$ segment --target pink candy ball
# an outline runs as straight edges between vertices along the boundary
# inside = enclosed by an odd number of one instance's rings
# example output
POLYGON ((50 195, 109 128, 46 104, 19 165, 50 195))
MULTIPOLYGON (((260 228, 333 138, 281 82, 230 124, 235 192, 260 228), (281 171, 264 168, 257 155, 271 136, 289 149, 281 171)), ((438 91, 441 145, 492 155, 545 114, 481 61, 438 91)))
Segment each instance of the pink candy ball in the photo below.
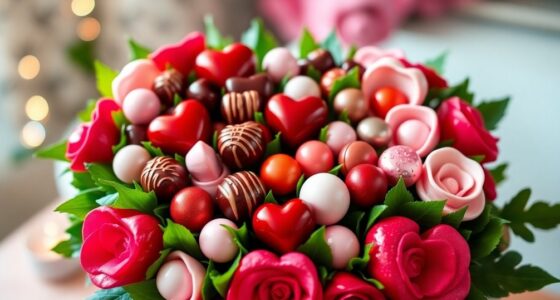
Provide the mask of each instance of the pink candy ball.
POLYGON ((333 167, 334 163, 334 159, 333 154, 331 150, 328 145, 322 142, 318 141, 308 141, 301 145, 298 149, 295 156, 296 160, 299 164, 304 172, 305 176, 311 176, 318 173, 327 172, 333 167))
POLYGON ((225 225, 235 229, 239 228, 230 220, 223 218, 218 218, 207 223, 203 228, 199 236, 199 243, 202 253, 209 259, 219 263, 223 263, 231 261, 237 254, 239 250, 238 246, 235 243, 231 234, 221 225, 225 225))
POLYGON ((297 61, 290 51, 287 48, 279 47, 271 50, 264 56, 263 63, 263 67, 266 71, 269 77, 275 82, 281 82, 283 78, 295 76, 299 73, 299 67, 297 61))
POLYGON ((317 97, 321 97, 321 92, 318 84, 311 78, 307 76, 295 76, 286 83, 283 93, 294 100, 299 100, 310 96, 317 97))
POLYGON ((311 207, 317 223, 323 225, 330 225, 336 223, 342 219, 348 210, 350 203, 350 193, 344 182, 337 176, 327 173, 319 173, 308 178, 303 184, 301 188, 299 198, 311 207))
POLYGON ((124 99, 122 107, 124 115, 132 124, 141 125, 147 124, 159 115, 161 106, 158 96, 153 91, 148 89, 140 88, 141 89, 136 89, 127 94, 127 95, 124 99))
POLYGON ((192 295, 193 289, 191 276, 189 271, 182 260, 173 260, 163 264, 163 265, 158 272, 156 280, 156 285, 159 292, 164 298, 169 300, 174 299, 188 299, 192 295))
POLYGON ((344 146, 357 140, 357 135, 355 130, 348 124, 344 122, 340 121, 333 121, 328 126, 326 143, 333 152, 337 156, 344 146))
POLYGON ((354 233, 346 227, 339 225, 334 225, 326 227, 325 238, 327 243, 330 247, 333 259, 333 267, 336 269, 344 269, 347 265, 351 258, 359 256, 360 246, 358 239, 354 233))
POLYGON ((415 150, 407 146, 398 145, 390 147, 383 152, 379 158, 378 165, 384 172, 386 174, 390 184, 395 185, 401 176, 402 177, 406 186, 411 186, 419 179, 422 173, 422 162, 415 150))
POLYGON ((113 166, 113 170, 118 179, 126 183, 140 182, 140 178, 144 167, 151 158, 151 156, 147 150, 141 146, 137 145, 127 145, 118 151, 114 157, 112 165, 113 166))
POLYGON ((430 128, 424 123, 418 120, 411 119, 404 122, 398 127, 396 134, 396 142, 400 145, 406 145, 414 149, 420 149, 424 144, 428 137, 430 133, 430 128))

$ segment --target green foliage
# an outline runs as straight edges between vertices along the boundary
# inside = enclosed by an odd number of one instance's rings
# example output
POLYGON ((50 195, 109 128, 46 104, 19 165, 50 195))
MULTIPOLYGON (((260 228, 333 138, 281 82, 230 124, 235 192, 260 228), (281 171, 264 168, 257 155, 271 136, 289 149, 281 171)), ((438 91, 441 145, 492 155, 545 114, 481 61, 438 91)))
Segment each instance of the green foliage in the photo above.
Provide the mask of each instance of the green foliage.
POLYGON ((342 170, 342 164, 340 164, 336 166, 331 169, 328 173, 333 175, 338 176, 338 173, 339 175, 341 168, 342 170))
POLYGON ((158 259, 150 265, 147 271, 146 272, 146 281, 155 277, 158 271, 171 251, 171 249, 165 249, 161 251, 160 250, 160 255, 158 259))
POLYGON ((138 43, 134 40, 134 39, 130 38, 128 39, 129 53, 130 59, 131 61, 139 59, 144 59, 148 57, 148 55, 153 51, 148 48, 138 43))
POLYGON ((137 300, 163 300, 163 297, 159 293, 157 288, 155 279, 145 281, 124 286, 124 290, 129 294, 132 299, 137 300))
POLYGON ((67 162, 69 160, 66 158, 67 144, 67 140, 63 140, 49 146, 43 148, 39 150, 34 153, 35 157, 36 157, 44 159, 51 159, 56 160, 63 161, 67 162))
POLYGON ((388 207, 387 205, 383 204, 379 205, 376 205, 372 207, 368 215, 368 217, 366 225, 364 232, 367 233, 372 226, 388 207))
POLYGON ((297 184, 296 185, 296 196, 300 197, 299 196, 301 189, 302 186, 305 180, 305 175, 302 174, 298 180, 297 184))
POLYGON ((160 148, 153 145, 152 142, 148 141, 144 141, 142 142, 141 142, 144 148, 149 152, 152 157, 161 156, 166 156, 160 148))
POLYGON ((309 31, 305 28, 304 27, 302 34, 302 35, 299 41, 299 58, 306 58, 308 54, 314 50, 318 49, 320 47, 319 45, 309 31))
POLYGON ((248 229, 246 224, 245 223, 238 229, 237 229, 230 227, 226 225, 222 225, 231 235, 233 238, 234 243, 239 247, 240 251, 244 254, 248 253, 249 235, 248 229))
POLYGON ((355 271, 361 271, 365 270, 370 260, 370 254, 371 250, 373 247, 373 243, 370 243, 365 245, 364 250, 361 256, 352 258, 348 263, 346 270, 350 272, 355 271))
POLYGON ((325 49, 329 51, 333 57, 336 64, 337 65, 341 65, 343 62, 344 58, 342 46, 336 34, 336 30, 334 30, 330 32, 330 33, 327 37, 321 44, 321 48, 325 49))
POLYGON ((298 249, 298 251, 307 255, 311 259, 318 265, 330 267, 332 264, 333 257, 332 256, 331 250, 325 239, 325 226, 323 226, 318 229, 312 233, 308 240, 302 245, 298 249))
POLYGON ((481 114, 484 120, 485 127, 489 130, 493 130, 497 129, 498 124, 505 115, 506 110, 508 106, 510 99, 509 97, 504 97, 504 98, 493 100, 484 101, 478 104, 476 107, 481 114))
POLYGON ((96 201, 99 198, 104 196, 105 194, 101 188, 96 187, 91 189, 85 190, 79 193, 74 197, 55 208, 55 211, 63 213, 71 214, 75 216, 80 219, 84 219, 87 213, 92 210, 99 206, 96 201))
POLYGON ((328 125, 327 125, 322 128, 321 128, 319 136, 319 141, 326 143, 325 142, 327 141, 328 125))
POLYGON ((275 135, 274 139, 267 144, 265 153, 265 157, 269 157, 270 156, 281 152, 281 132, 279 132, 275 135))
POLYGON ((435 88, 430 90, 426 98, 425 104, 436 110, 443 101, 453 97, 458 97, 462 99, 468 103, 472 103, 474 98, 474 94, 469 91, 469 78, 467 78, 459 84, 445 88, 435 88))
POLYGON ((73 223, 67 228, 65 232, 69 235, 69 239, 60 242, 51 250, 67 258, 75 257, 79 257, 82 244, 82 230, 83 222, 78 220, 73 223))
POLYGON ((471 252, 471 258, 474 259, 482 258, 488 256, 499 244, 501 240, 503 233, 503 226, 508 222, 505 220, 497 217, 491 216, 489 221, 485 227, 481 232, 472 235, 469 240, 469 244, 471 252))
POLYGON ((104 97, 113 98, 112 89, 112 82, 118 74, 118 72, 113 70, 109 67, 101 62, 97 60, 94 63, 95 74, 96 78, 96 82, 97 88, 101 96, 104 97))
POLYGON ((439 74, 443 74, 444 70, 444 67, 449 53, 447 50, 436 57, 433 58, 428 60, 424 63, 424 65, 432 69, 438 73, 439 74))
POLYGON ((252 21, 249 29, 243 33, 241 38, 241 42, 252 49, 253 49, 258 61, 257 69, 261 70, 262 61, 266 53, 279 45, 275 37, 268 31, 265 28, 262 20, 257 18, 252 21))
POLYGON ((126 124, 125 126, 124 123, 121 127, 120 134, 119 143, 111 147, 114 154, 115 154, 120 150, 127 145, 126 124))
POLYGON ((163 238, 164 248, 178 250, 180 250, 198 259, 202 259, 203 257, 202 253, 198 244, 193 234, 187 228, 180 224, 175 223, 169 219, 167 221, 167 225, 164 229, 163 238))
POLYGON ((320 82, 322 75, 323 74, 312 65, 308 65, 306 70, 306 74, 305 75, 311 78, 318 83, 320 82))
POLYGON ((254 113, 254 118, 255 122, 259 123, 263 125, 266 125, 266 123, 264 119, 264 117, 262 112, 257 111, 257 112, 254 113))
POLYGON ((442 219, 442 223, 447 224, 457 229, 460 225, 468 208, 466 206, 461 209, 443 216, 442 219))
POLYGON ((240 251, 235 259, 225 272, 221 273, 216 267, 215 263, 211 260, 208 266, 206 276, 203 285, 203 299, 214 299, 217 292, 222 298, 226 297, 228 287, 231 280, 234 274, 238 267, 243 255, 241 251, 240 251))
POLYGON ((223 37, 219 30, 215 25, 213 17, 207 14, 204 19, 205 29, 206 43, 208 47, 213 49, 220 50, 233 43, 233 39, 230 37, 223 37))
POLYGON ((109 165, 90 163, 92 164, 86 164, 86 168, 91 177, 91 179, 95 185, 101 188, 105 191, 111 193, 117 191, 114 187, 110 182, 120 183, 120 181, 113 172, 112 167, 109 165))
POLYGON ((153 191, 149 192, 145 192, 140 186, 136 185, 132 188, 129 187, 114 181, 102 180, 101 183, 110 186, 114 188, 118 194, 118 196, 114 202, 109 204, 111 207, 125 209, 133 209, 148 214, 152 214, 157 205, 157 201, 155 193, 153 191))
POLYGON ((493 168, 488 169, 496 184, 497 185, 504 181, 506 178, 505 171, 506 171, 508 167, 508 163, 503 163, 499 165, 498 165, 493 168))
POLYGON ((278 204, 278 203, 273 194, 272 190, 269 190, 269 191, 266 196, 264 202, 265 203, 267 203, 278 204))
POLYGON ((359 75, 359 71, 357 67, 354 67, 345 75, 335 80, 331 89, 329 93, 329 104, 333 101, 335 96, 341 91, 348 88, 360 88, 361 85, 359 75))

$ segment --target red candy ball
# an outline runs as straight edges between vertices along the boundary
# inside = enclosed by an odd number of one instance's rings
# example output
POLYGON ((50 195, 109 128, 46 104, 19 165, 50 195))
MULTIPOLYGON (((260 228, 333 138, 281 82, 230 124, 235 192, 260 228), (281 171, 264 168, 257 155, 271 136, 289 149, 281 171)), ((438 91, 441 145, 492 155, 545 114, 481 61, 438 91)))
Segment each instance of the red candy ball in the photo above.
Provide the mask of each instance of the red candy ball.
POLYGON ((328 145, 322 142, 314 140, 316 141, 309 141, 301 145, 298 149, 295 156, 296 160, 300 165, 304 173, 308 177, 318 173, 324 172, 328 172, 333 167, 334 163, 334 159, 333 154, 328 145))
POLYGON ((352 168, 360 164, 367 164, 376 165, 378 158, 377 154, 375 150, 372 146, 367 143, 363 141, 355 141, 351 143, 346 145, 340 152, 338 158, 338 163, 342 165, 341 170, 343 174, 347 174, 352 168))
POLYGON ((404 104, 408 103, 408 99, 406 95, 397 89, 392 87, 385 87, 379 89, 374 93, 372 94, 371 99, 370 107, 375 115, 381 118, 385 118, 386 115, 390 109, 397 105, 404 104))
POLYGON ((369 207, 383 201, 388 188, 388 181, 383 171, 379 168, 370 164, 360 164, 351 169, 348 173, 345 179, 345 183, 349 190, 351 197, 351 203, 352 203, 361 207, 369 207))
POLYGON ((298 181, 302 174, 301 168, 298 162, 293 158, 285 154, 276 154, 271 156, 262 163, 260 175, 262 181, 267 188, 271 189, 274 194, 280 196, 286 195, 295 192, 298 181))
POLYGON ((180 224, 192 231, 198 232, 213 218, 213 208, 214 208, 212 199, 206 191, 197 187, 187 187, 178 192, 173 198, 170 205, 170 209, 171 219, 175 222, 180 224))

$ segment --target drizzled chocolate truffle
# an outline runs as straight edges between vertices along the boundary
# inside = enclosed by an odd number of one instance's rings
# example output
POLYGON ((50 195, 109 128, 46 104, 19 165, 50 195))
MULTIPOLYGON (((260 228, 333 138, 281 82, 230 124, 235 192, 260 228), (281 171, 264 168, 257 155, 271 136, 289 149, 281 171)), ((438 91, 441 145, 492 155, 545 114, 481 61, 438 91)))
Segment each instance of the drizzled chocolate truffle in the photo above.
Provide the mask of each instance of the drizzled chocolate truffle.
POLYGON ((255 112, 259 111, 261 104, 259 93, 256 91, 252 90, 250 91, 246 91, 242 93, 232 92, 225 94, 222 99, 221 106, 221 111, 223 119, 229 124, 239 124, 253 119, 255 112))
POLYGON ((166 106, 172 106, 174 103, 175 94, 182 98, 185 87, 184 83, 185 79, 183 75, 174 69, 170 69, 165 71, 154 80, 153 89, 156 94, 159 98, 162 104, 166 106))
POLYGON ((252 214, 259 204, 263 202, 266 195, 264 186, 263 184, 256 174, 250 171, 241 171, 227 176, 224 180, 218 187, 216 198, 217 203, 222 212, 227 218, 237 222, 251 217, 252 214))
POLYGON ((261 126, 258 123, 251 121, 240 124, 226 126, 220 133, 218 137, 218 150, 225 164, 232 169, 243 169, 254 165, 261 160, 265 150, 265 144, 263 130, 261 126))
POLYGON ((161 156, 152 159, 147 163, 142 172, 140 181, 143 189, 147 192, 154 191, 158 199, 165 201, 171 200, 176 193, 188 185, 190 180, 189 179, 187 169, 174 159, 169 157, 161 156))

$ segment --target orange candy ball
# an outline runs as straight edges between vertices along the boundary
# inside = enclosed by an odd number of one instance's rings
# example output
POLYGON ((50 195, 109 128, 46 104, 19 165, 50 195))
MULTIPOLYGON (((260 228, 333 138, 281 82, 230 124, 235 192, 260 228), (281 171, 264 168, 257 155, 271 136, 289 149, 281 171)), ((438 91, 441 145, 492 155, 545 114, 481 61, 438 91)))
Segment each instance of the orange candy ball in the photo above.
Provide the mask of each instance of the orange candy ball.
POLYGON ((370 104, 370 108, 375 115, 384 119, 389 110, 395 106, 408 103, 408 99, 406 95, 399 90, 395 88, 391 87, 383 87, 374 92, 371 97, 370 104))
POLYGON ((271 189, 274 194, 280 196, 286 195, 295 192, 298 181, 302 174, 302 170, 298 162, 290 156, 285 154, 275 154, 266 159, 261 166, 260 177, 262 181, 267 188, 271 189))

